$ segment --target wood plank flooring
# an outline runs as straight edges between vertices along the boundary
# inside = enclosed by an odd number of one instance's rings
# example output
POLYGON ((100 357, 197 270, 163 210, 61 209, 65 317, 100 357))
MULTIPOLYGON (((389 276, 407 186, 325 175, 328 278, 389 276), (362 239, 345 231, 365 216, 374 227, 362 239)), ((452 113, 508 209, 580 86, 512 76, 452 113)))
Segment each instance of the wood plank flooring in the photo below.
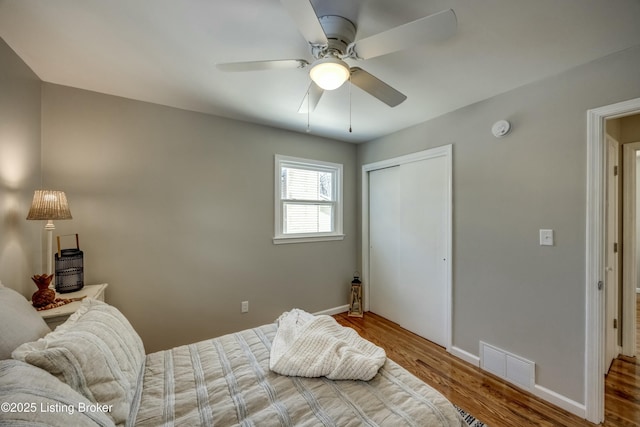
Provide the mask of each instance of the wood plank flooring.
POLYGON ((623 356, 618 357, 613 363, 605 381, 605 426, 640 426, 640 362, 637 356, 640 355, 640 297, 637 297, 636 310, 636 357, 632 358, 623 356))
MULTIPOLYGON (((353 328, 363 337, 384 348, 390 358, 439 391, 452 402, 492 427, 559 426, 574 427, 595 425, 515 387, 448 353, 442 348, 402 328, 398 325, 369 311, 364 318, 348 317, 346 313, 334 316, 339 323, 353 328)), ((631 426, 640 426, 640 367, 634 358, 621 357, 615 360, 606 381, 605 427, 631 426)), ((638 319, 640 319, 640 299, 638 305, 638 319)), ((640 327, 638 333, 638 342, 640 350, 640 327)))

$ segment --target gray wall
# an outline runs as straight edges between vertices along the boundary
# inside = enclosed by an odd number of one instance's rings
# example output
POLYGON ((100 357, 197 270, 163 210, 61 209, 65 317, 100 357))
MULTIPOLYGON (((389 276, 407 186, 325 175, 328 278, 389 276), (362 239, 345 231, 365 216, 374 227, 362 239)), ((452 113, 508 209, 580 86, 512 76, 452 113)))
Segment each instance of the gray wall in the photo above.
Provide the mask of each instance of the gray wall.
POLYGON ((36 289, 29 278, 33 275, 42 273, 41 244, 40 238, 44 224, 39 221, 25 221, 32 199, 34 190, 39 188, 41 182, 40 107, 40 80, 2 39, 0 39, 0 281, 6 286, 11 287, 29 297, 36 289))
POLYGON ((453 144, 453 179, 454 209, 453 232, 453 345, 477 356, 481 340, 536 362, 538 384, 580 403, 584 402, 586 169, 586 110, 640 96, 640 48, 634 48, 605 58, 533 84, 509 92, 358 147, 358 165, 364 164, 446 144, 453 144), (512 133, 499 140, 490 134, 491 124, 500 119, 509 119, 513 126, 512 133), (556 241, 553 247, 539 247, 538 229, 554 228, 556 241))
POLYGON ((142 337, 148 352, 202 339, 272 321, 284 311, 297 307, 313 312, 346 304, 352 272, 357 269, 356 246, 356 149, 354 145, 197 113, 44 83, 42 97, 43 177, 47 186, 66 190, 74 220, 57 222, 57 234, 78 233, 85 256, 85 283, 108 282, 107 300, 122 310, 142 337), (274 154, 296 156, 344 164, 344 241, 274 245, 274 154), (240 314, 242 300, 250 301, 250 313, 240 314))

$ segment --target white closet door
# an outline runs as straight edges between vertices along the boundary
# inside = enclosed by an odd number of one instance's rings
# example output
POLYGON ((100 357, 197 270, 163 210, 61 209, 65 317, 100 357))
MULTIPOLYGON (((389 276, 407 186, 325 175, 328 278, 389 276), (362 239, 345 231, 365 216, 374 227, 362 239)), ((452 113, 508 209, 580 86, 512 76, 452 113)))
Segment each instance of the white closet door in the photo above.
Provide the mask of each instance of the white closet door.
POLYGON ((400 220, 399 185, 399 166, 369 172, 369 193, 370 211, 375 213, 370 222, 370 238, 370 282, 369 309, 375 313, 391 320, 397 319, 400 315, 400 307, 396 297, 400 291, 398 286, 400 273, 399 241, 395 236, 397 225, 400 220))
POLYGON ((446 324, 447 302, 447 261, 446 248, 448 201, 448 181, 447 160, 444 156, 405 164, 400 166, 400 194, 402 218, 399 222, 396 235, 400 242, 400 270, 402 299, 399 322, 403 327, 440 345, 446 346, 447 340, 446 324))
POLYGON ((370 310, 400 324, 405 328, 438 344, 446 347, 448 343, 448 295, 449 289, 448 264, 450 220, 450 169, 450 160, 446 155, 401 164, 396 167, 369 172, 369 232, 370 310))

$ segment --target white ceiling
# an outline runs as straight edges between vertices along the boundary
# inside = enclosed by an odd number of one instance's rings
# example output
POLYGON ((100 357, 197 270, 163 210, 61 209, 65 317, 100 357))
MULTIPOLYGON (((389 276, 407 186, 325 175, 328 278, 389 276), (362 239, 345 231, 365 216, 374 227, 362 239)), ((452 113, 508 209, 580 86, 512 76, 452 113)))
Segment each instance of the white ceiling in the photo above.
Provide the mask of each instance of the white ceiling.
MULTIPOLYGON (((306 43, 280 0, 0 0, 0 35, 43 81, 303 132, 307 129, 307 115, 296 113, 310 81, 304 69, 233 73, 220 72, 214 65, 220 62, 299 58, 312 59, 306 43)), ((354 143, 370 140, 621 50, 640 44, 640 0, 311 0, 318 15, 337 14, 354 21, 358 28, 356 40, 451 7, 459 19, 457 35, 444 41, 356 63, 409 97, 404 103, 392 109, 356 87, 352 89, 351 123, 354 131, 350 134, 349 84, 324 95, 315 111, 309 116, 311 133, 354 143)))

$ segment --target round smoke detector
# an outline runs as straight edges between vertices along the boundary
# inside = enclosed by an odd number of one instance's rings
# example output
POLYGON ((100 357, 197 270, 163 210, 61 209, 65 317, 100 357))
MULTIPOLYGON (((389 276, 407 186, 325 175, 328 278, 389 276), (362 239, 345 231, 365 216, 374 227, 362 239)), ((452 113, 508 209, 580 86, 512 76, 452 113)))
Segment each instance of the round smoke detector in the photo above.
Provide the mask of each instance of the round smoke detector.
POLYGON ((491 131, 493 135, 496 137, 502 137, 509 133, 511 129, 511 127, 510 123, 506 120, 500 120, 493 124, 491 131))

